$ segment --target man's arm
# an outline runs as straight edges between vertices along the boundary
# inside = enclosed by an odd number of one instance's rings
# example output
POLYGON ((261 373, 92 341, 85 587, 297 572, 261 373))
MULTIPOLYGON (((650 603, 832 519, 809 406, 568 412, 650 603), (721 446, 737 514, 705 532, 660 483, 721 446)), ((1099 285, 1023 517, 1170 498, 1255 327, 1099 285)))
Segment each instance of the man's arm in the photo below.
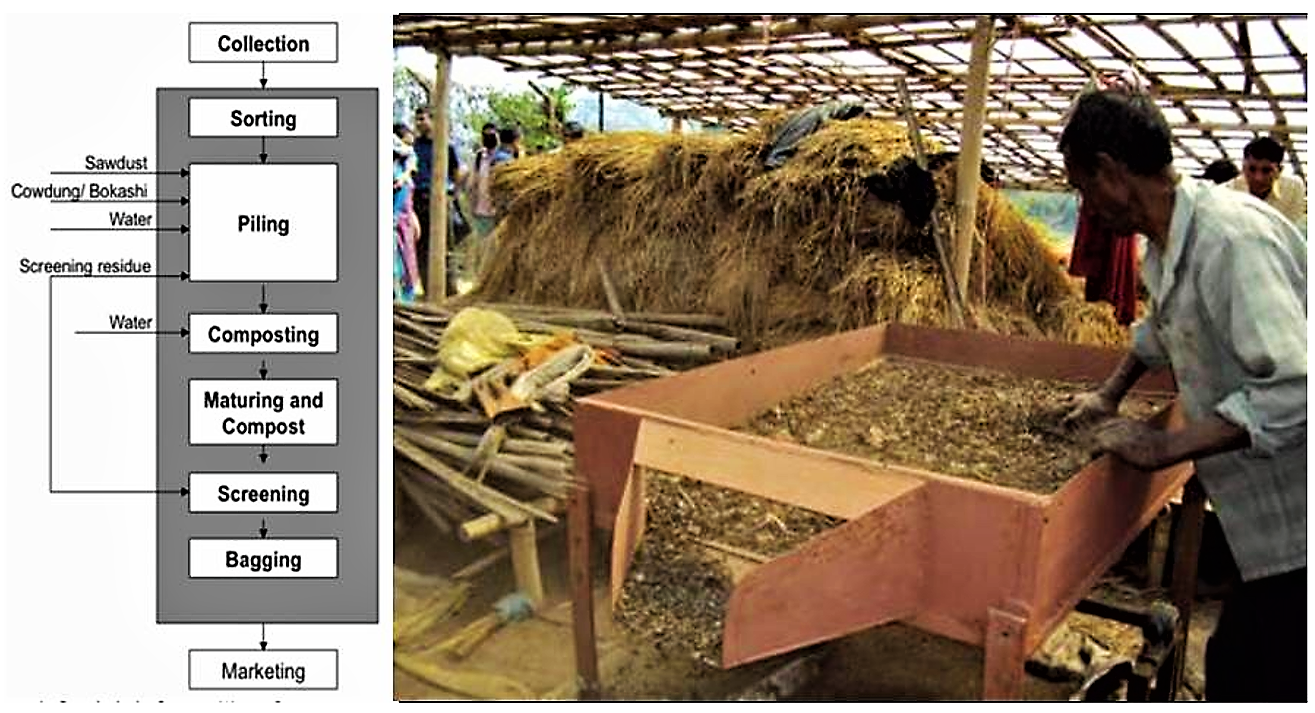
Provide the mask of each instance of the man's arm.
POLYGON ((1134 337, 1133 348, 1125 356, 1097 390, 1079 396, 1069 403, 1069 411, 1062 420, 1062 425, 1067 428, 1085 428, 1116 415, 1121 401, 1136 382, 1151 366, 1167 363, 1168 357, 1155 334, 1153 325, 1146 319, 1134 326, 1134 337))
POLYGON ((1139 378, 1148 370, 1148 366, 1140 358, 1135 351, 1129 351, 1098 390, 1101 395, 1116 404, 1120 403, 1139 378))

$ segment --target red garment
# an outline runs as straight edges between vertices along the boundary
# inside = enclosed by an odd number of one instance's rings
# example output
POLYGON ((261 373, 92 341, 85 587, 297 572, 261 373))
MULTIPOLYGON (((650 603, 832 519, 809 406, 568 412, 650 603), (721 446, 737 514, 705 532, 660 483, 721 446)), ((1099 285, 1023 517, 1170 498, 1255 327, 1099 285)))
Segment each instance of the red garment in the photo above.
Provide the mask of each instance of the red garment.
POLYGON ((1085 278, 1085 299, 1089 302, 1105 301, 1114 306, 1116 321, 1122 325, 1129 325, 1135 320, 1137 307, 1137 240, 1135 234, 1120 236, 1101 234, 1087 208, 1084 204, 1080 209, 1074 237, 1069 269, 1069 275, 1085 278))

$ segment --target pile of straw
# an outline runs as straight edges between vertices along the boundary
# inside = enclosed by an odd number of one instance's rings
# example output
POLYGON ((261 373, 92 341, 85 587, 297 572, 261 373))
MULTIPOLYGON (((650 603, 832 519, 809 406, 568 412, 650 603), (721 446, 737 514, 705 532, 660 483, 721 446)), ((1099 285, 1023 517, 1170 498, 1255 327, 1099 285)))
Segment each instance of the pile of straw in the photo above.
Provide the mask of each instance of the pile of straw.
MULTIPOLYGON (((503 213, 475 295, 478 299, 591 308, 607 307, 600 261, 628 310, 713 313, 726 317, 736 335, 752 344, 764 344, 890 320, 927 325, 946 324, 945 297, 923 201, 952 216, 953 164, 938 170, 933 181, 904 181, 912 150, 902 124, 865 119, 829 123, 803 141, 786 165, 768 172, 760 162, 780 116, 745 135, 607 133, 580 140, 553 154, 529 157, 499 168, 494 185, 503 213)), ((986 249, 976 250, 969 298, 981 329, 1095 344, 1122 344, 1126 338, 1106 306, 1086 305, 1045 246, 1044 239, 1002 195, 983 185, 980 190, 977 229, 986 249)))

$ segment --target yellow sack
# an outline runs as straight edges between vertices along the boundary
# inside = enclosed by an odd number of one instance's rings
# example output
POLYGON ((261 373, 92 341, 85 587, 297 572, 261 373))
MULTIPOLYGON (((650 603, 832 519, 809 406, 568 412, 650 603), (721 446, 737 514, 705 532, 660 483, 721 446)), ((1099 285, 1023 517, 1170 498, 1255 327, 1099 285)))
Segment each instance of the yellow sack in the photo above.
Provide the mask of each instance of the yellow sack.
POLYGON ((427 390, 441 394, 459 393, 468 395, 465 389, 459 388, 473 375, 548 340, 549 336, 535 336, 520 332, 510 318, 495 311, 473 307, 461 310, 451 320, 440 339, 438 351, 438 366, 424 385, 427 390))

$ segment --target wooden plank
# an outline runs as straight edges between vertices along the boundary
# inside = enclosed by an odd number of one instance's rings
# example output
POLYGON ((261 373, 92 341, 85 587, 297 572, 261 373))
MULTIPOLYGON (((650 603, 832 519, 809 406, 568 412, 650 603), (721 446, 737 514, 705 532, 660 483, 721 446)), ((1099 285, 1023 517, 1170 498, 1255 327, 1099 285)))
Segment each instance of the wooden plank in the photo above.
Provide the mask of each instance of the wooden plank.
POLYGON ((923 612, 913 623, 930 631, 981 647, 985 641, 988 609, 1010 600, 1029 602, 1034 595, 1039 544, 1042 528, 1041 496, 945 477, 926 481, 927 525, 923 612))
POLYGON ((579 403, 618 404, 717 426, 738 425, 762 410, 829 378, 852 371, 872 362, 881 355, 886 326, 880 325, 801 343, 699 368, 591 397, 579 403))
POLYGON ((977 16, 972 43, 967 86, 964 98, 960 150, 957 167, 955 244, 953 249, 954 279, 960 296, 968 294, 968 281, 973 242, 976 231, 976 216, 986 95, 990 68, 990 57, 994 40, 994 20, 990 15, 977 16))
POLYGON ((1182 507, 1175 539, 1173 571, 1170 586, 1170 597, 1179 614, 1179 626, 1175 634, 1175 645, 1169 658, 1162 667, 1157 679, 1156 692, 1166 700, 1173 701, 1183 681, 1187 641, 1196 590, 1197 572, 1203 531, 1206 494, 1198 479, 1193 478, 1184 486, 1182 507))
POLYGON ((1148 474, 1125 465, 1106 455, 1089 466, 1053 497, 1046 510, 1047 526, 1042 538, 1039 558, 1038 591, 1034 603, 1037 628, 1030 634, 1039 638, 1049 626, 1056 624, 1115 562, 1141 531, 1153 520, 1168 501, 1194 473, 1192 464, 1183 464, 1148 474))
MULTIPOLYGON (((1098 384, 1109 375, 1127 352, 1120 350, 976 332, 894 324, 887 327, 885 354, 955 365, 985 368, 1026 377, 1098 384)), ((1136 391, 1172 392, 1176 390, 1170 370, 1162 369, 1147 373, 1138 383, 1136 391)))
POLYGON ((918 487, 923 480, 913 475, 883 469, 874 463, 848 459, 790 444, 690 423, 679 423, 649 417, 641 423, 635 449, 635 464, 691 477, 704 482, 845 519, 854 519, 918 487))
POLYGON ((610 556, 610 600, 613 607, 618 603, 623 585, 646 527, 646 478, 642 470, 634 469, 625 484, 615 518, 610 556))
POLYGON ((985 651, 984 681, 982 698, 986 700, 1021 700, 1025 662, 1027 655, 1024 643, 1027 622, 1026 618, 1010 611, 992 608, 988 613, 988 624, 985 651))
POLYGON ((611 530, 614 526, 622 495, 631 471, 634 446, 638 430, 638 417, 628 413, 608 409, 593 397, 577 400, 574 416, 575 471, 580 479, 587 484, 591 493, 591 511, 598 527, 611 530))
POLYGON ((813 538, 790 553, 754 569, 735 587, 728 605, 723 641, 723 666, 732 667, 911 616, 917 610, 923 586, 925 500, 917 486, 885 506, 813 538))
POLYGON ((578 696, 583 700, 599 700, 602 693, 599 674, 597 646, 594 621, 593 585, 591 544, 593 525, 593 518, 590 511, 590 493, 585 487, 573 487, 568 502, 568 551, 573 629, 573 638, 578 696))

